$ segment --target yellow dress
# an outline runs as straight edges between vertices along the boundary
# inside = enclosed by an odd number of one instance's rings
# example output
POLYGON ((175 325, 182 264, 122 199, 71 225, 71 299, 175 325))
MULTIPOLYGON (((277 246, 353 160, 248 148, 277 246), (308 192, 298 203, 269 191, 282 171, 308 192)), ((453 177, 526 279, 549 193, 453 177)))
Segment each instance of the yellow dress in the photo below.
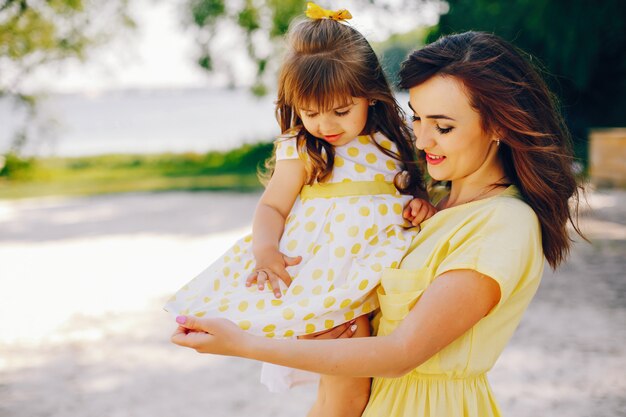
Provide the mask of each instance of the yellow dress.
MULTIPOLYGON (((279 244, 279 251, 291 257, 302 256, 300 264, 286 268, 294 281, 288 289, 283 282, 279 283, 283 297, 277 300, 269 284, 261 291, 256 285, 244 287, 245 280, 255 267, 251 235, 244 237, 201 273, 182 288, 167 302, 165 309, 173 314, 190 314, 200 317, 220 317, 229 319, 251 333, 272 338, 285 338, 322 331, 376 310, 378 306, 376 291, 384 267, 396 267, 406 252, 414 232, 404 227, 403 207, 413 197, 399 194, 393 184, 393 179, 400 168, 395 160, 376 146, 397 153, 396 144, 378 133, 372 136, 359 136, 345 145, 335 146, 335 163, 328 182, 304 186, 285 222, 284 231, 279 244)), ((295 137, 284 137, 276 142, 276 159, 307 159, 297 149, 295 137)))
POLYGON ((370 400, 363 417, 496 417, 501 415, 485 374, 491 369, 519 323, 524 312, 538 288, 542 275, 544 259, 542 250, 540 225, 534 211, 522 201, 516 188, 512 186, 495 197, 468 203, 441 211, 423 223, 399 269, 385 269, 378 292, 381 312, 377 335, 389 335, 404 318, 434 278, 447 271, 459 269, 472 269, 492 278, 500 284, 501 298, 497 306, 471 329, 414 370, 399 378, 374 378, 370 400))

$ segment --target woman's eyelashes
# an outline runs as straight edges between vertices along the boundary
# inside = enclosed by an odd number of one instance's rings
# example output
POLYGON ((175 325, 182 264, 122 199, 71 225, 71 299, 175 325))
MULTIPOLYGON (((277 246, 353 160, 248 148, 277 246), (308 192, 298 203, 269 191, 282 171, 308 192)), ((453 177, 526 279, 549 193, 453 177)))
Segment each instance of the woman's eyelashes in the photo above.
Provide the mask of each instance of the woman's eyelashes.
MULTIPOLYGON (((444 127, 440 126, 437 124, 435 124, 435 129, 441 134, 446 134, 453 130, 453 127, 444 127)), ((413 122, 420 122, 421 120, 421 118, 417 116, 413 115, 412 114, 411 118, 413 122)))
POLYGON ((446 134, 450 132, 453 128, 454 127, 448 127, 446 128, 438 126, 440 125, 435 125, 436 130, 440 133, 442 134, 446 134))

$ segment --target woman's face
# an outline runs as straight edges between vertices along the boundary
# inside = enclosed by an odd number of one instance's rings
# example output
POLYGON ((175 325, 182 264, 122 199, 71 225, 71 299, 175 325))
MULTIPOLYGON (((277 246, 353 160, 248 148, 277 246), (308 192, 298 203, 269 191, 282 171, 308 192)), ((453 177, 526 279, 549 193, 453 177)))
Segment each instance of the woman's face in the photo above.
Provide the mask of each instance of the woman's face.
POLYGON ((497 161, 496 137, 484 132, 480 123, 480 116, 471 106, 461 82, 454 77, 437 75, 409 90, 409 105, 413 112, 413 128, 416 139, 416 147, 425 151, 428 171, 433 180, 446 181, 468 181, 479 180, 484 175, 493 174, 497 161))

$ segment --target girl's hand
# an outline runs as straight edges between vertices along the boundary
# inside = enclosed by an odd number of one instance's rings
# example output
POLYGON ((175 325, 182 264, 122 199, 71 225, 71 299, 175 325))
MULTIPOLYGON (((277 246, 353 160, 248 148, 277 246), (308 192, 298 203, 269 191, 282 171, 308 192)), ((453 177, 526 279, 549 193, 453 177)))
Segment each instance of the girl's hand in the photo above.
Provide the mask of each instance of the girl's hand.
POLYGON ((426 220, 434 215, 438 210, 431 204, 427 201, 419 198, 414 198, 407 204, 403 212, 403 217, 409 221, 413 226, 417 226, 426 220))
POLYGON ((223 355, 235 356, 242 353, 242 348, 250 343, 251 335, 246 333, 234 323, 226 319, 218 318, 214 318, 200 319, 193 316, 179 316, 175 319, 179 325, 171 337, 171 342, 177 345, 194 349, 199 353, 209 353, 223 355))
POLYGON ((267 249, 260 252, 255 253, 256 263, 255 271, 249 275, 246 281, 246 287, 250 287, 253 283, 257 283, 259 290, 263 290, 266 283, 268 280, 276 298, 282 297, 279 284, 279 280, 283 281, 288 288, 292 281, 290 274, 286 271, 286 267, 296 265, 300 263, 302 259, 300 256, 296 257, 290 257, 283 254, 275 249, 267 249))

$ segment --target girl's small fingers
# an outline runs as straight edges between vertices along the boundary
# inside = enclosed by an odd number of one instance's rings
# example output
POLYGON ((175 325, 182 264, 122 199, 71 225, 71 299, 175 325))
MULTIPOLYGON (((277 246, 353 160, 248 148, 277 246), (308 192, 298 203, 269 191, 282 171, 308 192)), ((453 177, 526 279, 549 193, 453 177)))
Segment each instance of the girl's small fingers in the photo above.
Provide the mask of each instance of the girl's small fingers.
POLYGON ((269 283, 271 287, 276 298, 281 298, 282 294, 281 294, 279 282, 280 280, 276 274, 272 272, 268 272, 268 275, 269 283))
POLYGON ((409 205, 408 205, 404 208, 403 213, 403 218, 410 220, 411 216, 411 209, 409 205))
POLYGON ((416 225, 422 222, 427 218, 428 208, 426 205, 422 205, 419 210, 416 211, 416 214, 414 219, 413 224, 416 225))
POLYGON ((256 281, 257 277, 257 272, 255 271, 256 272, 252 272, 247 278, 245 283, 246 287, 249 287, 256 281))
POLYGON ((426 215, 428 211, 430 206, 429 205, 423 204, 420 208, 419 210, 419 214, 423 216, 425 216, 426 215))
POLYGON ((285 270, 283 270, 278 273, 278 275, 279 279, 284 282, 287 287, 288 287, 291 285, 292 281, 291 277, 287 271, 285 270))
POLYGON ((285 255, 283 255, 283 259, 287 267, 288 266, 293 266, 297 265, 301 262, 302 258, 301 256, 294 257, 290 257, 285 255))
POLYGON ((423 205, 421 201, 422 200, 413 200, 411 206, 411 213, 413 217, 419 216, 420 211, 423 209, 423 205))
POLYGON ((259 290, 264 290, 264 287, 267 280, 267 274, 265 271, 261 270, 262 271, 257 271, 257 285, 259 290))
POLYGON ((416 210, 420 208, 422 205, 423 204, 421 199, 413 198, 409 203, 410 206, 412 210, 416 210))

